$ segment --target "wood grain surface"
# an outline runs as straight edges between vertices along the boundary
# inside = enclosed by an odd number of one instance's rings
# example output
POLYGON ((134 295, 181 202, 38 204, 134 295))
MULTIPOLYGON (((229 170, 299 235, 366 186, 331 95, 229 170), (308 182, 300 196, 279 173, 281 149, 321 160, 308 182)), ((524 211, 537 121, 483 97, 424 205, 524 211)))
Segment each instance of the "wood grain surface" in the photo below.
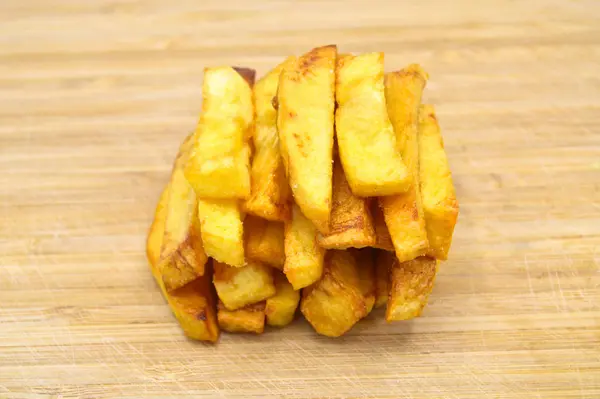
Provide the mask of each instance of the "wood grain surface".
POLYGON ((600 3, 594 1, 296 1, 149 1, 1 0, 0 15, 0 398, 326 398, 600 398, 600 3), (315 45, 337 43, 343 52, 385 51, 388 71, 419 61, 431 75, 424 99, 437 105, 461 208, 450 260, 443 265, 424 317, 388 326, 378 312, 338 340, 318 336, 301 319, 285 330, 270 330, 261 336, 224 335, 216 347, 185 340, 147 269, 143 243, 152 213, 180 140, 195 126, 200 108, 203 67, 211 65, 244 65, 264 73, 287 55, 301 53, 315 45))

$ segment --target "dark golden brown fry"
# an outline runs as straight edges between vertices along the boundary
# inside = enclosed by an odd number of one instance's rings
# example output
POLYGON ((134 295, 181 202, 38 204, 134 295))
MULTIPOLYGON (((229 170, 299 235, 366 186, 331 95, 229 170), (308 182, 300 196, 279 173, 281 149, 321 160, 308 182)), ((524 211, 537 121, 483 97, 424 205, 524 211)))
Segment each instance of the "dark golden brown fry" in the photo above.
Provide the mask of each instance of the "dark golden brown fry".
POLYGON ((389 287, 390 271, 392 266, 397 260, 393 252, 378 250, 375 256, 376 280, 376 294, 375 307, 378 308, 387 304, 389 296, 389 287))
POLYGON ((276 288, 276 294, 266 300, 266 307, 265 312, 268 326, 282 327, 292 322, 295 312, 300 300, 300 291, 294 290, 291 284, 289 283, 284 274, 278 271, 274 271, 274 280, 276 288))
POLYGON ((413 260, 401 263, 397 261, 393 263, 390 273, 390 289, 386 312, 386 321, 390 322, 393 321, 405 320, 420 316, 423 309, 427 303, 429 295, 433 287, 437 269, 437 261, 429 257, 419 257, 413 260))
POLYGON ((272 273, 272 269, 267 266, 257 262, 248 261, 246 266, 241 267, 232 267, 222 263, 214 261, 214 269, 213 282, 219 298, 228 310, 236 310, 245 306, 262 301, 276 294, 272 273))
POLYGON ((394 250, 393 243, 384 218, 383 212, 380 207, 378 201, 372 201, 371 208, 371 215, 372 215, 376 238, 376 241, 373 247, 379 249, 393 252, 394 250))
POLYGON ((265 302, 263 301, 258 303, 246 306, 242 308, 232 311, 227 309, 222 302, 219 302, 218 307, 218 319, 219 327, 225 331, 232 333, 253 333, 260 334, 264 332, 265 318, 265 302))
POLYGON ((430 254, 438 259, 446 260, 451 245, 454 228, 458 217, 459 208, 440 130, 433 106, 429 105, 422 105, 420 112, 419 153, 420 157, 420 181, 427 232, 430 245, 430 254))
POLYGON ((425 254, 429 246, 423 211, 419 182, 418 125, 418 115, 422 92, 427 79, 427 74, 417 65, 412 65, 400 71, 387 74, 385 81, 385 91, 388 111, 397 139, 398 145, 414 183, 406 193, 379 198, 379 202, 382 208, 387 226, 395 249, 396 255, 400 262, 408 261, 425 254))
POLYGON ((358 250, 352 250, 356 260, 360 279, 360 288, 365 300, 366 312, 366 316, 371 312, 374 306, 376 297, 376 281, 373 249, 369 248, 365 248, 358 250))
POLYGON ((284 224, 279 222, 273 222, 255 216, 247 215, 244 220, 245 248, 246 257, 251 260, 261 262, 278 269, 283 270, 285 260, 284 237, 284 224))

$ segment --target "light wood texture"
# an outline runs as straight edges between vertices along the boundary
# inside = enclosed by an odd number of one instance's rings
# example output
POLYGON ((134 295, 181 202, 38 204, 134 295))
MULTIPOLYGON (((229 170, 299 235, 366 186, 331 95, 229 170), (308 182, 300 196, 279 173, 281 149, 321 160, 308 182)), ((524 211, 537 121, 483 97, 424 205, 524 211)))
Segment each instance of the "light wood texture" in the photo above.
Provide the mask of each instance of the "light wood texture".
POLYGON ((594 1, 342 1, 149 1, 2 0, 0 10, 0 398, 267 398, 377 397, 386 398, 599 398, 600 386, 600 4, 594 1), (284 330, 270 330, 261 336, 224 335, 216 347, 185 340, 145 265, 144 242, 152 213, 180 140, 195 127, 201 102, 202 69, 208 65, 233 64, 257 68, 261 74, 291 54, 299 54, 318 44, 338 43, 342 52, 385 51, 388 71, 419 61, 431 75, 424 99, 437 106, 461 208, 450 259, 443 266, 423 318, 387 326, 380 312, 367 318, 342 339, 319 338, 303 320, 284 330))

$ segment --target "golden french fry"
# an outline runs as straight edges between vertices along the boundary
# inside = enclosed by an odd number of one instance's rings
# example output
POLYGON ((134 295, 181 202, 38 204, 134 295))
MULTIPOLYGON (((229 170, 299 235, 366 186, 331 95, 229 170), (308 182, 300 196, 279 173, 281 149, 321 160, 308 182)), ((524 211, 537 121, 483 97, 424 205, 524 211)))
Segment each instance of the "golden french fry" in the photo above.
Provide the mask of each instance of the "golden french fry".
POLYGON ((219 298, 228 310, 235 310, 262 301, 276 294, 272 273, 272 269, 267 266, 257 262, 248 262, 246 266, 242 267, 232 267, 220 262, 214 262, 214 268, 213 283, 219 298))
POLYGON ((423 211, 419 181, 418 128, 418 115, 422 92, 428 77, 419 65, 411 65, 400 71, 387 74, 385 81, 385 91, 387 103, 388 113, 392 122, 402 156, 413 179, 414 183, 406 193, 379 198, 379 202, 382 207, 387 227, 390 233, 397 257, 401 263, 425 254, 429 246, 423 211))
POLYGON ((360 282, 360 288, 365 301, 366 312, 365 316, 371 312, 374 306, 376 298, 376 281, 373 249, 369 248, 365 248, 358 250, 352 250, 357 263, 360 282))
POLYGON ((379 250, 376 254, 375 258, 376 278, 376 294, 375 307, 378 308, 387 304, 389 296, 389 284, 391 267, 397 260, 393 252, 383 251, 379 250))
POLYGON ((427 232, 430 246, 430 255, 442 260, 446 259, 451 245, 454 228, 458 217, 459 208, 456 196, 439 126, 435 114, 433 105, 422 105, 420 112, 419 154, 420 166, 420 181, 427 232))
POLYGON ((300 300, 300 291, 294 290, 291 284, 289 283, 284 274, 278 271, 274 271, 274 280, 276 288, 276 294, 266 300, 266 306, 265 311, 267 323, 269 326, 281 327, 285 326, 292 322, 295 312, 300 300))
POLYGON ((185 175, 199 198, 231 199, 235 198, 246 199, 250 194, 250 147, 248 141, 253 129, 254 109, 251 86, 254 80, 254 71, 246 68, 216 67, 205 69, 203 87, 203 99, 202 110, 196 131, 189 159, 185 168, 185 175))
POLYGON ((235 267, 242 267, 245 263, 243 237, 243 228, 242 215, 238 207, 237 200, 225 199, 220 200, 214 199, 206 200, 198 199, 198 216, 200 221, 201 231, 201 236, 206 254, 216 260, 235 267))
POLYGON ((340 336, 346 332, 357 322, 367 314, 367 310, 364 297, 361 288, 360 276, 356 260, 350 251, 329 250, 326 255, 324 272, 322 277, 319 281, 303 290, 300 308, 302 313, 307 320, 319 334, 332 337, 340 336))
POLYGON ((371 213, 373 221, 376 238, 375 244, 371 245, 375 248, 387 251, 393 252, 394 248, 391 237, 386 224, 384 216, 378 201, 372 201, 371 208, 371 213))
POLYGON ((272 70, 255 84, 253 91, 256 111, 255 130, 253 141, 255 152, 252 162, 251 175, 251 194, 244 205, 246 212, 271 221, 284 221, 290 219, 290 204, 291 194, 285 174, 285 170, 281 156, 277 126, 277 112, 273 106, 272 101, 277 92, 281 71, 295 62, 295 57, 290 57, 272 70))
POLYGON ((325 250, 318 245, 316 236, 317 230, 313 223, 303 215, 298 206, 294 205, 292 209, 292 220, 285 223, 285 234, 284 243, 285 255, 284 272, 287 278, 296 290, 303 288, 317 281, 321 276, 323 269, 323 265, 325 250))
POLYGON ((345 56, 339 58, 336 69, 336 99, 338 106, 335 117, 336 121, 336 133, 340 156, 347 179, 353 193, 358 196, 365 197, 389 195, 404 192, 411 186, 412 179, 397 149, 396 138, 387 113, 384 91, 383 53, 368 53, 357 56, 345 56))
POLYGON ((265 302, 263 301, 258 303, 252 304, 236 310, 228 310, 221 301, 218 303, 218 313, 217 311, 219 327, 228 332, 235 333, 253 333, 260 334, 264 332, 265 316, 265 302))
POLYGON ((278 107, 277 120, 281 154, 295 201, 306 216, 320 232, 327 233, 331 208, 332 182, 332 154, 334 134, 335 78, 335 67, 337 52, 335 45, 316 48, 302 56, 290 65, 285 67, 280 76, 277 98, 278 107))
POLYGON ((329 233, 325 234, 318 234, 318 242, 321 247, 331 249, 361 248, 375 245, 376 241, 376 237, 372 219, 369 207, 369 199, 356 197, 352 192, 346 178, 341 164, 338 157, 334 160, 333 173, 332 208, 330 219, 329 233))
POLYGON ((244 221, 245 247, 245 254, 248 259, 264 263, 278 269, 283 270, 285 260, 284 237, 284 223, 269 221, 255 216, 247 215, 244 221))
POLYGON ((390 273, 390 289, 386 312, 386 321, 390 322, 393 321, 405 320, 420 316, 423 309, 427 303, 428 299, 433 287, 437 269, 437 261, 432 258, 423 256, 410 261, 401 263, 397 261, 393 263, 390 273))

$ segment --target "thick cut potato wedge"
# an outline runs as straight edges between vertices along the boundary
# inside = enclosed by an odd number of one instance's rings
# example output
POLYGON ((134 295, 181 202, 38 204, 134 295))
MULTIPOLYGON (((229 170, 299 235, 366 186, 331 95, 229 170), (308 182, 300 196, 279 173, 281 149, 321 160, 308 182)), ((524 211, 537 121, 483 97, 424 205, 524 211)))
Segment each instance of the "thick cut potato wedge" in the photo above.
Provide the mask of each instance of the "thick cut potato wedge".
POLYGON ((277 98, 278 107, 277 124, 279 134, 281 154, 295 201, 306 216, 323 234, 328 232, 331 207, 332 183, 332 154, 334 137, 335 75, 335 67, 337 52, 337 47, 332 45, 313 49, 285 68, 280 76, 277 98))
POLYGON ((220 262, 214 262, 214 268, 213 283, 219 298, 227 309, 234 310, 259 302, 275 295, 276 289, 273 280, 272 269, 265 265, 255 262, 248 262, 246 266, 240 268, 229 266, 220 262))
POLYGON ((384 91, 384 60, 383 53, 369 53, 358 56, 347 55, 339 58, 336 70, 336 99, 338 106, 335 117, 336 121, 336 133, 340 156, 346 176, 353 193, 358 196, 365 197, 390 195, 405 192, 413 181, 397 149, 396 138, 387 112, 384 91))
POLYGON ((198 215, 201 227, 201 236, 206 254, 216 260, 227 264, 231 266, 242 267, 245 263, 243 237, 243 228, 242 215, 238 207, 237 200, 218 200, 214 199, 208 200, 198 199, 198 215))
POLYGON ((254 304, 245 306, 245 307, 232 311, 227 309, 222 302, 219 302, 218 307, 218 319, 219 327, 225 331, 232 333, 253 333, 260 334, 264 332, 265 318, 265 301, 254 304))
POLYGON ((169 184, 161 196, 155 212, 155 217, 150 229, 147 241, 147 255, 152 273, 163 294, 186 336, 192 339, 215 342, 219 336, 219 329, 217 324, 216 305, 214 296, 210 284, 210 273, 206 273, 190 283, 172 292, 168 292, 164 284, 158 265, 165 229, 165 223, 167 215, 169 184))
POLYGON ((385 86, 388 113, 392 122, 402 156, 413 179, 414 183, 406 193, 380 198, 379 201, 384 213, 386 224, 390 233, 397 257, 401 263, 425 254, 429 246, 423 211, 419 181, 418 130, 418 116, 421 97, 428 75, 417 65, 411 65, 403 70, 386 75, 385 86))
POLYGON ((426 225, 430 246, 430 255, 442 260, 447 259, 452 240, 453 233, 459 212, 459 208, 440 130, 435 114, 434 107, 430 105, 422 105, 420 112, 420 132, 419 137, 420 181, 426 225))
POLYGON ((235 198, 246 199, 250 194, 250 146, 248 142, 253 130, 254 107, 251 87, 254 81, 254 71, 247 69, 236 69, 228 67, 205 68, 203 87, 203 99, 202 110, 196 131, 190 157, 185 168, 185 174, 199 198, 235 198))
POLYGON ((386 224, 382 209, 377 201, 372 201, 371 208, 371 212, 373 220, 376 238, 376 242, 372 246, 375 248, 387 251, 393 252, 394 248, 390 234, 386 224))
POLYGON ((375 257, 376 279, 376 294, 375 307, 378 308, 387 304, 389 296, 389 284, 391 267, 397 260, 393 252, 383 251, 377 251, 375 257))
POLYGON ((292 209, 292 221, 285 223, 285 234, 284 243, 285 255, 284 272, 287 278, 296 290, 306 287, 318 280, 322 274, 325 250, 318 245, 317 240, 317 230, 311 221, 305 217, 298 206, 294 205, 292 209))
POLYGON ((271 221, 284 221, 290 219, 290 191, 281 157, 277 125, 277 112, 273 106, 272 101, 277 92, 281 71, 285 68, 294 64, 296 57, 289 57, 256 83, 253 91, 256 111, 255 130, 253 138, 255 153, 252 161, 251 176, 251 194, 244 206, 246 212, 271 221))
POLYGON ((370 199, 356 197, 352 192, 349 186, 339 159, 335 159, 333 169, 333 178, 332 209, 330 218, 329 233, 318 235, 318 242, 321 247, 329 249, 344 249, 352 247, 357 248, 372 246, 376 243, 376 237, 369 206, 370 199))
POLYGON ((284 237, 284 223, 269 221, 255 216, 247 215, 244 221, 245 247, 245 252, 248 259, 264 263, 278 269, 283 270, 285 260, 284 237))
POLYGON ((371 312, 374 306, 376 298, 376 281, 375 268, 373 256, 374 256, 372 248, 364 248, 359 250, 352 250, 356 260, 359 274, 360 286, 361 291, 365 300, 366 312, 366 316, 371 312))
POLYGON ((393 263, 390 273, 390 289, 386 312, 386 321, 390 322, 393 321, 405 320, 420 316, 423 309, 427 303, 428 299, 433 287, 437 269, 437 261, 429 257, 419 257, 413 260, 401 263, 397 261, 393 263))
POLYGON ((300 308, 302 313, 306 319, 313 327, 317 333, 327 336, 336 337, 343 335, 357 322, 367 314, 367 309, 361 287, 360 275, 356 259, 350 251, 329 250, 326 255, 325 266, 322 277, 319 281, 303 290, 300 308))
POLYGON ((291 284, 289 283, 284 274, 278 271, 274 271, 274 280, 276 288, 276 294, 266 300, 266 306, 265 311, 267 324, 271 326, 282 327, 287 325, 292 322, 300 300, 300 291, 294 290, 291 284))

